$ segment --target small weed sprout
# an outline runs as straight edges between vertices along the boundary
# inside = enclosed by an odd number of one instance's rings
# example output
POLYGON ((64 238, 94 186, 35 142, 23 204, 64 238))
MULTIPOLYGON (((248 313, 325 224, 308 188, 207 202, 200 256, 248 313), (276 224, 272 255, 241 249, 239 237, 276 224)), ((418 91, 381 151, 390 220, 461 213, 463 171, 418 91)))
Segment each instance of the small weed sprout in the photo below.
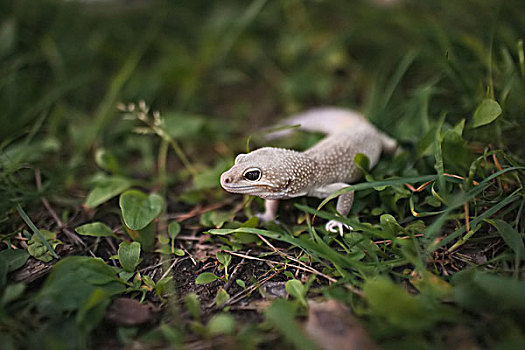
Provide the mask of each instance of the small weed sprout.
MULTIPOLYGON (((135 133, 146 135, 154 134, 161 138, 164 145, 171 145, 176 154, 187 170, 192 176, 196 176, 197 172, 180 146, 172 136, 166 131, 164 120, 161 116, 159 111, 150 111, 150 107, 142 99, 137 105, 134 103, 117 103, 117 109, 124 113, 124 118, 127 120, 137 120, 147 125, 146 126, 133 128, 135 133)), ((165 158, 167 155, 167 146, 161 146, 161 150, 159 155, 159 172, 165 171, 165 158)))

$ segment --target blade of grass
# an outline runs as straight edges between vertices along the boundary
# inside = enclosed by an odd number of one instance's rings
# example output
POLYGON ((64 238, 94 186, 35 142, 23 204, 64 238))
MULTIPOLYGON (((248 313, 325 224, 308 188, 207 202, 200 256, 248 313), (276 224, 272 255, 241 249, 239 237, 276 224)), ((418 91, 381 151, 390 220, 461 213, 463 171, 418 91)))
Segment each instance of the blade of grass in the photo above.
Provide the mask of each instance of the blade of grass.
POLYGON ((519 60, 520 70, 522 78, 525 78, 525 57, 524 48, 523 39, 522 39, 518 41, 518 50, 519 60))
POLYGON ((396 70, 388 84, 383 95, 382 106, 381 104, 382 109, 385 109, 389 102, 396 88, 400 83, 401 80, 408 70, 414 61, 417 56, 417 51, 412 51, 405 54, 405 55, 396 70))
POLYGON ((389 186, 402 185, 406 183, 410 184, 420 182, 425 182, 437 179, 437 175, 422 175, 422 176, 399 178, 390 179, 368 182, 362 183, 354 185, 350 185, 347 187, 337 191, 333 193, 324 199, 319 205, 317 209, 319 210, 331 200, 337 197, 342 194, 352 191, 357 191, 376 187, 385 186, 389 186))
MULTIPOLYGON (((520 191, 521 193, 522 188, 519 188, 510 195, 505 198, 497 204, 493 206, 474 219, 470 222, 470 226, 474 227, 482 221, 489 218, 503 208, 509 204, 521 198, 520 191)), ((464 224, 452 233, 448 235, 441 241, 432 243, 427 249, 427 252, 432 252, 441 247, 447 244, 465 232, 466 228, 464 224)), ((467 236, 463 238, 463 243, 471 237, 467 236)))
POLYGON ((311 240, 296 238, 286 234, 253 228, 240 228, 236 229, 211 229, 206 232, 213 235, 225 235, 235 233, 246 233, 259 234, 262 236, 284 242, 300 248, 302 249, 311 256, 318 259, 325 259, 330 261, 335 264, 348 269, 361 271, 365 269, 365 266, 360 262, 350 260, 344 255, 339 253, 326 244, 322 239, 320 242, 315 242, 311 240))
POLYGON ((61 258, 56 254, 56 253, 49 243, 46 240, 42 234, 39 230, 34 224, 26 213, 23 209, 20 204, 16 204, 16 208, 19 214, 23 220, 31 229, 37 236, 41 241, 42 243, 54 258, 59 259, 61 258))
POLYGON ((236 22, 224 31, 217 42, 210 43, 214 48, 210 51, 208 45, 203 45, 200 50, 196 55, 195 61, 200 63, 195 65, 195 69, 185 88, 181 91, 178 104, 180 109, 186 108, 204 80, 205 75, 215 66, 223 62, 230 52, 237 40, 248 27, 256 18, 268 0, 253 0, 240 16, 236 22))
POLYGON ((466 193, 461 193, 452 199, 449 205, 441 215, 441 216, 436 219, 436 221, 425 230, 425 239, 433 239, 437 234, 439 230, 442 226, 446 220, 447 216, 454 210, 462 206, 467 201, 469 201, 489 186, 491 181, 501 175, 508 172, 518 170, 525 170, 525 167, 520 166, 516 166, 503 169, 491 175, 482 181, 476 186, 472 189, 466 193))
POLYGON ((111 120, 114 113, 115 105, 122 89, 137 67, 144 54, 157 33, 160 23, 157 23, 149 28, 128 57, 120 69, 115 75, 111 81, 109 88, 102 101, 99 105, 92 122, 85 128, 85 132, 82 133, 78 142, 75 155, 72 159, 74 164, 82 161, 83 155, 93 143, 102 130, 111 120))
POLYGON ((525 256, 525 246, 521 234, 513 227, 508 223, 502 220, 491 220, 487 219, 486 221, 497 229, 500 234, 507 245, 514 251, 515 255, 515 263, 516 267, 515 274, 517 276, 519 272, 519 266, 520 262, 525 256))

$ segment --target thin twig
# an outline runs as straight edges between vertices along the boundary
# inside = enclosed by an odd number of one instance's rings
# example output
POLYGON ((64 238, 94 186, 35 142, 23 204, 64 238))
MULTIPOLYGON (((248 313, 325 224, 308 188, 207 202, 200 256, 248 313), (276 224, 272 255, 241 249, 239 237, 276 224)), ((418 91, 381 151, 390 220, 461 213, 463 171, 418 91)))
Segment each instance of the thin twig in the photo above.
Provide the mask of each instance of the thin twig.
POLYGON ((200 205, 199 205, 195 207, 190 211, 186 213, 177 214, 168 216, 168 218, 174 218, 179 222, 184 221, 191 218, 205 213, 214 210, 218 209, 228 204, 228 201, 224 201, 220 203, 215 203, 204 207, 200 205))
POLYGON ((430 180, 416 188, 411 185, 407 183, 403 184, 413 192, 419 192, 426 188, 429 184, 430 184, 435 180, 430 180))
MULTIPOLYGON (((88 250, 93 257, 96 257, 91 250, 87 246, 83 240, 81 239, 66 227, 66 226, 61 220, 51 206, 45 197, 41 197, 41 201, 58 226, 59 230, 63 231, 74 244, 80 245, 88 250)), ((38 192, 41 190, 41 177, 40 170, 36 168, 35 173, 35 180, 38 192)))
POLYGON ((469 207, 468 202, 465 202, 464 205, 465 224, 466 228, 466 232, 468 233, 470 230, 469 210, 469 207))
MULTIPOLYGON (((169 267, 163 274, 160 279, 161 280, 165 278, 173 268, 176 264, 182 261, 188 257, 186 257, 183 259, 175 258, 173 262, 169 267)), ((161 266, 163 263, 165 262, 161 262, 161 266)))
POLYGON ((337 279, 334 278, 320 272, 316 270, 311 267, 305 267, 293 264, 288 263, 284 263, 266 259, 262 259, 260 258, 242 254, 236 252, 225 250, 225 252, 229 253, 229 254, 247 259, 251 260, 255 260, 272 264, 279 265, 284 265, 292 267, 302 271, 309 272, 324 278, 333 283, 337 283, 337 279))
POLYGON ((246 295, 246 294, 250 294, 262 285, 273 278, 281 273, 281 271, 276 271, 276 272, 260 281, 256 283, 247 289, 240 292, 226 301, 225 305, 231 305, 238 302, 243 299, 246 295))
MULTIPOLYGON (((304 263, 284 253, 276 248, 267 240, 262 236, 258 234, 256 235, 273 250, 280 255, 301 265, 307 269, 309 269, 308 271, 315 274, 317 271, 304 263)), ((344 284, 345 288, 357 295, 362 296, 364 296, 363 292, 355 287, 351 285, 347 284, 344 284)), ((298 268, 297 266, 294 268, 298 268)), ((325 278, 328 277, 327 275, 325 278)), ((337 282, 337 280, 334 281, 337 282)))

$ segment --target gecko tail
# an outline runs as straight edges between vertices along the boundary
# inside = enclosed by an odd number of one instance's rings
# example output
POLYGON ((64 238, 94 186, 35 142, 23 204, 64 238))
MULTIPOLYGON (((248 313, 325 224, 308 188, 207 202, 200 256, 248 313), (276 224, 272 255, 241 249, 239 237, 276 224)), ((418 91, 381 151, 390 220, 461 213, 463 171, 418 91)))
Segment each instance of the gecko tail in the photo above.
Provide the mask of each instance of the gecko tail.
POLYGON ((329 135, 335 134, 351 127, 354 125, 363 123, 368 123, 362 114, 355 111, 341 108, 331 107, 322 107, 308 110, 299 114, 293 115, 285 120, 284 124, 292 127, 291 128, 270 132, 267 136, 268 139, 280 138, 289 134, 294 130, 293 126, 297 126, 299 129, 308 131, 319 132, 329 135))

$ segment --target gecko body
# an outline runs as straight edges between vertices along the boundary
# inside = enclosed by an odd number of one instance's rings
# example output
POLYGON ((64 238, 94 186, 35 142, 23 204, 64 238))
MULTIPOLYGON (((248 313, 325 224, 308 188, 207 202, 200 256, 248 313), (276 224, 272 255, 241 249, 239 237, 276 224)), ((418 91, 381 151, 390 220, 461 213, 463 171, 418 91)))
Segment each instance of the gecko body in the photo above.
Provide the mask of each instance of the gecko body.
MULTIPOLYGON (((289 125, 299 124, 301 129, 312 131, 318 131, 328 134, 325 138, 309 149, 303 152, 293 150, 269 147, 260 148, 247 154, 238 154, 232 168, 221 175, 221 185, 227 192, 253 195, 264 198, 266 210, 260 217, 263 221, 273 220, 277 212, 278 200, 304 196, 324 198, 358 180, 362 174, 354 163, 354 157, 359 153, 367 155, 371 168, 377 163, 382 152, 393 153, 397 147, 397 142, 379 131, 362 116, 354 111, 336 108, 312 109, 304 113, 291 117, 288 121, 289 125)), ((339 195, 336 209, 339 215, 346 217, 350 211, 353 203, 354 191, 339 195)), ((342 233, 345 225, 332 219, 326 226, 327 230, 342 233)))

